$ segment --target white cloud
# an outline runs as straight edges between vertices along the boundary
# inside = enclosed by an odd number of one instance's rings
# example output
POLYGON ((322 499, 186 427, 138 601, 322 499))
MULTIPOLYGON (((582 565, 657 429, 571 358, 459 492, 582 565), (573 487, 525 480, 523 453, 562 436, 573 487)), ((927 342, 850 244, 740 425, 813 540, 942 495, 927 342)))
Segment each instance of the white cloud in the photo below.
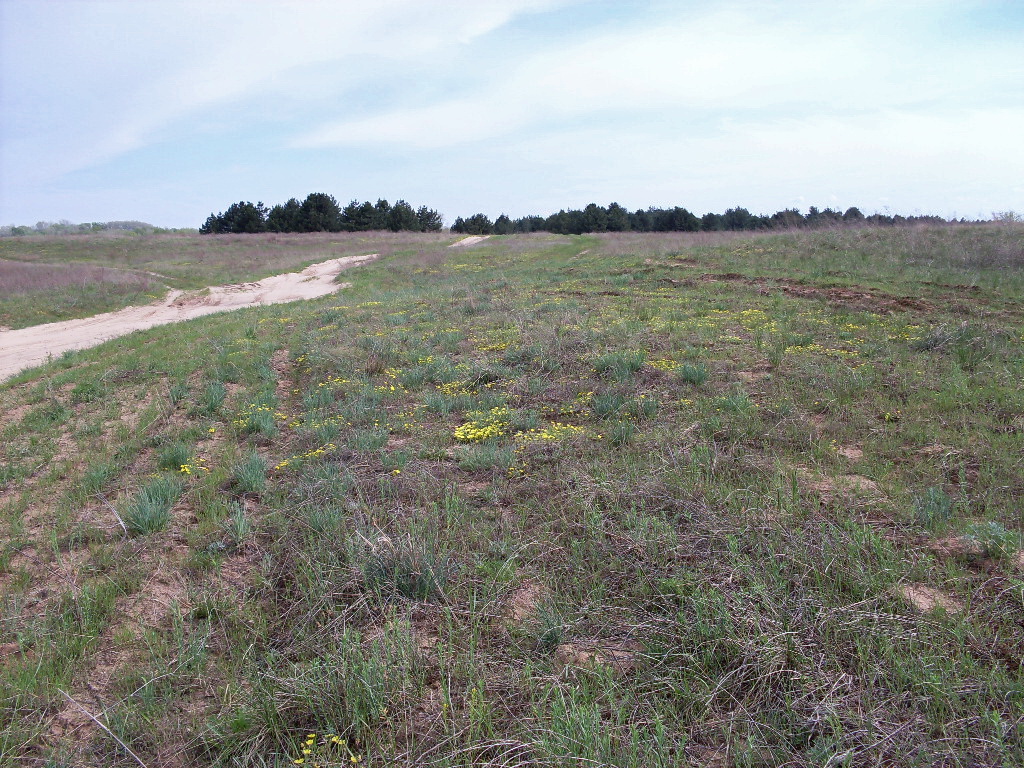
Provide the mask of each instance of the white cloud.
POLYGON ((467 42, 488 33, 522 13, 533 12, 558 4, 555 0, 516 0, 426 4, 412 0, 361 4, 329 2, 247 2, 45 3, 13 2, 6 6, 2 46, 5 50, 1 92, 3 152, 7 175, 45 179, 95 165, 151 143, 186 116, 258 95, 269 99, 292 91, 292 73, 316 67, 320 90, 305 95, 321 99, 335 97, 373 77, 365 59, 407 61, 427 56, 456 40, 467 42), (44 83, 53 93, 39 92, 44 83))
POLYGON ((293 145, 307 148, 386 143, 418 148, 435 148, 485 140, 557 121, 622 115, 640 122, 660 117, 687 123, 707 112, 784 109, 804 112, 872 110, 914 104, 969 102, 981 91, 1018 90, 1024 67, 1016 47, 960 46, 953 55, 923 54, 924 42, 870 25, 849 27, 834 19, 828 24, 804 6, 796 6, 786 14, 717 9, 697 18, 677 18, 654 29, 620 30, 584 42, 539 53, 511 68, 501 81, 439 103, 400 108, 320 126, 299 135, 293 145))

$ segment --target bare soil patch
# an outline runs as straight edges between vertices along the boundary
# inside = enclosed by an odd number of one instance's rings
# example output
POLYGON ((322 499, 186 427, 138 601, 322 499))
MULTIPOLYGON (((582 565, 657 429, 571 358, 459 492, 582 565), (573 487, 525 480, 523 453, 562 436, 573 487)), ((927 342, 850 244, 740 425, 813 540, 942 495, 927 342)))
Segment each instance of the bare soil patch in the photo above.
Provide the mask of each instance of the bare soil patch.
POLYGON ((933 305, 917 297, 905 296, 896 296, 871 289, 834 286, 814 286, 799 280, 785 279, 752 278, 736 273, 723 273, 721 274, 705 274, 695 280, 669 281, 674 284, 687 285, 694 285, 700 282, 738 282, 758 288, 758 292, 767 295, 775 291, 800 298, 814 299, 859 310, 885 313, 899 311, 930 311, 934 309, 933 305))
POLYGON ((920 584, 909 584, 898 588, 898 594, 908 602, 917 610, 923 613, 929 612, 940 607, 950 614, 962 613, 963 605, 958 601, 936 588, 920 584))
POLYGON ((449 247, 464 247, 473 245, 489 238, 489 235, 484 235, 480 236, 468 236, 450 245, 449 247))

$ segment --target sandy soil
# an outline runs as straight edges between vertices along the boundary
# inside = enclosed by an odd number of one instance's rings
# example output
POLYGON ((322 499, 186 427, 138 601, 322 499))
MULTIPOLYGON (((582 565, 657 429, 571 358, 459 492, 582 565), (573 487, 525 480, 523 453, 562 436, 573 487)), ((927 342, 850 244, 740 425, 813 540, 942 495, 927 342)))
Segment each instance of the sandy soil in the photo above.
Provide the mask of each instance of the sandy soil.
POLYGON ((463 247, 472 245, 487 239, 491 236, 488 235, 484 235, 482 236, 468 236, 450 245, 449 247, 463 247))
POLYGON ((20 371, 43 363, 51 356, 56 356, 66 351, 87 348, 135 331, 215 313, 248 307, 317 298, 331 293, 346 285, 335 281, 335 277, 346 268, 377 259, 377 253, 336 259, 309 266, 300 272, 277 275, 252 283, 212 287, 208 291, 192 292, 171 291, 162 301, 141 307, 131 307, 82 319, 59 322, 0 332, 0 382, 20 371))

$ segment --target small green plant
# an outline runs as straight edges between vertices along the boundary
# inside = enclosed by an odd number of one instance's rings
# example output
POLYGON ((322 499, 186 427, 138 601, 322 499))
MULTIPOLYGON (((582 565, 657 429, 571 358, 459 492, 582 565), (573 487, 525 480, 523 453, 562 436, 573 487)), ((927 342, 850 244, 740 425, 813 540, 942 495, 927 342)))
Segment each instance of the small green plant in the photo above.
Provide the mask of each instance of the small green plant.
POLYGON ((421 537, 410 536, 395 542, 388 540, 379 540, 368 553, 363 569, 366 585, 379 591, 396 593, 407 598, 425 600, 444 593, 452 568, 451 560, 437 550, 436 543, 421 537))
POLYGON ((967 542, 978 547, 984 557, 988 557, 1004 559, 1010 557, 1019 550, 1019 536, 1015 533, 1006 529, 1002 524, 996 521, 988 521, 970 525, 965 530, 963 535, 967 542))
POLYGON ((161 469, 178 471, 183 466, 189 464, 193 451, 192 447, 180 442, 175 442, 162 448, 157 457, 157 466, 161 469))
POLYGON ((514 459, 514 448, 484 442, 480 444, 473 445, 459 446, 456 451, 456 457, 459 468, 468 471, 478 471, 498 469, 507 469, 512 463, 514 459))
POLYGON ((71 393, 71 401, 74 403, 80 403, 91 402, 100 399, 104 395, 105 389, 102 383, 98 380, 93 379, 82 382, 75 386, 71 393))
POLYGON ((613 352, 598 356, 594 362, 594 367, 598 374, 611 377, 618 381, 625 381, 642 368, 647 358, 647 353, 641 350, 626 352, 613 352))
POLYGON ((266 488, 266 481, 267 464, 264 458, 254 451, 243 461, 233 468, 233 483, 238 492, 244 494, 259 494, 266 488))
POLYGON ((630 422, 625 421, 612 424, 608 431, 608 436, 610 444, 617 447, 628 444, 632 441, 636 431, 636 427, 630 422))
POLYGON ((200 403, 201 412, 207 415, 212 415, 218 412, 223 404, 227 394, 227 389, 221 381, 212 381, 205 387, 200 403))
POLYGON ((922 493, 914 497, 914 510, 916 522, 920 525, 930 530, 939 530, 949 523, 953 514, 954 504, 953 500, 941 487, 931 486, 922 493))
POLYGON ((232 514, 225 520, 224 527, 228 540, 229 546, 234 550, 240 549, 250 535, 253 529, 244 505, 240 503, 235 503, 232 514))
POLYGON ((605 419, 611 418, 620 414, 626 403, 626 399, 623 395, 613 392, 597 393, 593 399, 593 409, 595 414, 599 417, 605 419))
POLYGON ((535 610, 533 627, 536 644, 539 649, 547 651, 552 650, 564 642, 568 626, 561 607, 552 599, 547 599, 538 603, 535 610))
POLYGON ((170 521, 170 510, 183 489, 183 483, 176 478, 166 477, 157 477, 141 489, 136 497, 129 502, 123 514, 123 519, 128 532, 132 536, 146 535, 164 529, 170 521))
POLYGON ((692 386, 699 386, 706 382, 709 376, 709 372, 706 366, 702 363, 693 364, 689 363, 684 363, 677 369, 677 373, 681 381, 692 386))
POLYGON ((645 420, 653 418, 657 413, 659 407, 659 403, 657 398, 651 395, 646 395, 630 401, 627 406, 626 411, 633 418, 645 420))
POLYGON ((188 398, 189 394, 189 388, 187 382, 181 381, 177 381, 169 387, 169 398, 172 405, 176 405, 180 402, 188 398))

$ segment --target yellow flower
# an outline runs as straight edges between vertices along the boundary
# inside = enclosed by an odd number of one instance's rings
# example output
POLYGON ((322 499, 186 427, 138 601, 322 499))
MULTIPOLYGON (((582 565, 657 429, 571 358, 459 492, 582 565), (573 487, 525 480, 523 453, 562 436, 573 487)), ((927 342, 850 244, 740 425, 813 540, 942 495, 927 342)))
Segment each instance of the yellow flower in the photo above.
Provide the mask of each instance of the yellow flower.
POLYGON ((208 433, 212 434, 216 432, 216 428, 214 427, 212 427, 208 429, 208 433))

